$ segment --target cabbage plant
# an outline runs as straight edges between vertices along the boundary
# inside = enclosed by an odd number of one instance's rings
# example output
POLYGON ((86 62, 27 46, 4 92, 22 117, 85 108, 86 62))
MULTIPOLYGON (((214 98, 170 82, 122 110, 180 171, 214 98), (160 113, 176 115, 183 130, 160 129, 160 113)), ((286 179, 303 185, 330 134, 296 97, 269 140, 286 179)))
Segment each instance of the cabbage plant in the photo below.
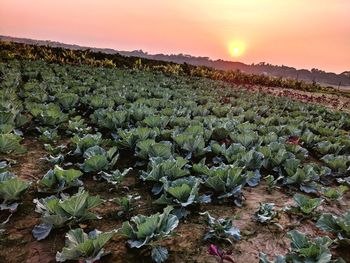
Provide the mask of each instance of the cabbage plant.
MULTIPOLYGON (((204 175, 204 185, 213 191, 218 197, 220 199, 232 197, 234 202, 237 206, 241 206, 242 188, 246 185, 247 181, 247 176, 243 172, 244 168, 240 167, 228 166, 221 166, 217 167, 214 167, 210 169, 206 168, 201 168, 204 175)), ((198 169, 198 167, 194 169, 198 169)))
POLYGON ((27 182, 19 179, 13 174, 8 172, 4 172, 0 173, 0 200, 2 200, 2 203, 0 205, 0 210, 9 210, 13 213, 17 208, 19 204, 15 201, 19 200, 24 192, 27 190, 30 185, 31 184, 27 182))
POLYGON ((42 224, 36 225, 32 231, 34 237, 38 240, 45 239, 50 233, 53 228, 60 228, 66 226, 66 225, 71 226, 83 221, 96 219, 100 219, 100 217, 89 210, 99 205, 104 201, 98 196, 90 196, 89 193, 80 188, 77 194, 73 195, 74 196, 62 195, 61 199, 55 196, 51 196, 39 199, 34 199, 33 201, 36 205, 35 211, 41 214, 41 218, 42 224))
POLYGON ((62 110, 69 110, 73 109, 77 105, 79 101, 79 97, 77 94, 73 93, 72 93, 66 92, 68 93, 62 93, 58 95, 57 94, 57 99, 60 106, 61 106, 62 110))
POLYGON ((238 143, 242 145, 246 148, 249 149, 260 146, 261 142, 261 141, 258 134, 255 132, 247 130, 243 133, 237 134, 233 134, 235 133, 230 134, 231 139, 236 143, 238 143))
POLYGON ((100 258, 106 255, 104 248, 103 248, 106 244, 113 236, 115 233, 115 231, 106 232, 102 232, 97 230, 92 231, 87 234, 81 228, 77 228, 69 231, 65 236, 65 246, 62 251, 56 253, 56 262, 62 262, 74 260, 78 260, 82 263, 90 263, 99 262, 100 258))
MULTIPOLYGON (((316 183, 319 179, 320 177, 318 172, 313 165, 307 165, 300 167, 299 166, 300 161, 297 161, 292 164, 288 164, 290 163, 284 165, 284 169, 287 173, 288 176, 284 178, 284 184, 289 185, 293 185, 298 186, 300 190, 306 193, 317 193, 319 187, 317 183, 316 183)), ((290 159, 293 160, 295 159, 290 159)))
POLYGON ((24 147, 20 145, 20 141, 23 139, 18 135, 17 135, 10 133, 6 133, 8 134, 0 134, 0 154, 19 153, 23 153, 26 151, 24 147))
POLYGON ((115 136, 115 138, 117 142, 118 147, 125 149, 133 149, 139 141, 143 141, 149 139, 155 139, 155 137, 159 134, 159 130, 146 127, 137 127, 137 128, 130 130, 119 130, 115 136))
POLYGON ((164 193, 156 200, 154 202, 155 204, 174 205, 182 207, 186 207, 194 203, 202 202, 207 203, 211 201, 210 197, 205 195, 199 195, 199 189, 201 182, 201 180, 192 176, 186 177, 177 179, 173 181, 169 181, 164 177, 159 181, 163 182, 164 193))
POLYGON ((323 161, 334 171, 340 174, 344 174, 349 171, 350 171, 350 156, 346 155, 339 155, 337 156, 333 154, 329 154, 324 156, 320 159, 323 161))
POLYGON ((198 157, 202 156, 206 153, 210 151, 210 147, 206 147, 205 145, 205 141, 202 135, 198 134, 186 133, 182 133, 177 135, 173 136, 173 139, 178 146, 179 146, 181 150, 185 151, 186 155, 186 159, 190 159, 193 157, 191 156, 198 157))
POLYGON ((90 117, 92 121, 100 127, 106 128, 111 130, 115 130, 126 127, 128 123, 129 115, 127 111, 123 110, 114 111, 107 109, 97 109, 90 117))
POLYGON ((71 169, 65 170, 60 167, 61 166, 55 165, 54 169, 50 169, 43 177, 42 179, 38 181, 39 189, 40 192, 49 192, 56 193, 72 187, 78 187, 83 185, 83 182, 79 179, 83 174, 80 170, 71 169))
POLYGON ((150 162, 148 164, 148 171, 142 171, 140 176, 142 180, 147 181, 151 181, 156 183, 153 188, 152 191, 155 195, 161 192, 163 188, 163 184, 161 182, 161 178, 165 177, 167 180, 172 181, 182 177, 188 176, 190 173, 188 169, 187 170, 187 165, 188 161, 180 156, 176 158, 172 157, 166 160, 158 157, 153 157, 155 158, 150 158, 150 162))
POLYGON ((278 213, 275 209, 275 204, 273 203, 260 203, 258 211, 255 212, 254 216, 255 220, 259 222, 265 224, 270 223, 274 220, 273 219, 277 217, 278 213))
POLYGON ((167 159, 173 156, 173 148, 172 143, 168 141, 163 141, 158 143, 154 141, 156 140, 151 139, 147 139, 147 140, 140 141, 136 144, 136 148, 135 155, 140 158, 145 159, 147 159, 153 157, 158 157, 163 159, 167 159))
POLYGON ((98 133, 94 134, 87 134, 81 137, 82 136, 75 135, 71 140, 71 141, 76 147, 74 151, 74 154, 79 155, 83 155, 85 151, 89 148, 94 147, 92 146, 97 146, 101 145, 103 141, 101 133, 98 133))
POLYGON ((128 238, 128 245, 132 248, 141 248, 145 246, 149 246, 152 248, 151 255, 154 262, 158 263, 166 261, 168 257, 168 251, 166 248, 159 246, 158 242, 164 239, 173 235, 173 230, 177 227, 179 223, 179 219, 174 215, 170 214, 173 209, 170 205, 163 209, 163 213, 157 213, 148 217, 143 215, 138 215, 131 218, 129 223, 127 220, 118 231, 118 235, 119 234, 128 238))
POLYGON ((343 261, 331 261, 332 255, 330 249, 330 245, 334 242, 327 236, 321 237, 317 237, 313 240, 311 240, 304 234, 296 230, 293 230, 287 233, 288 238, 291 240, 291 251, 286 256, 286 262, 308 262, 312 263, 327 262, 345 262, 343 261))
POLYGON ((341 185, 337 187, 323 187, 321 190, 322 195, 326 198, 332 201, 339 201, 342 199, 345 192, 348 191, 349 187, 345 185, 341 185))
POLYGON ((86 149, 83 155, 84 159, 84 163, 80 165, 81 169, 85 172, 89 173, 94 172, 99 172, 104 170, 108 170, 114 167, 119 157, 119 154, 117 153, 117 149, 118 148, 114 147, 111 148, 107 151, 101 147, 96 145, 86 149))
POLYGON ((280 255, 276 256, 275 260, 269 260, 268 256, 264 253, 263 252, 259 252, 259 263, 286 263, 286 261, 285 257, 280 255))
POLYGON ((240 240, 241 237, 239 229, 233 226, 232 219, 227 217, 228 218, 215 218, 207 211, 204 212, 199 214, 205 217, 205 222, 209 228, 207 233, 205 234, 204 239, 205 240, 223 240, 227 241, 232 244, 232 239, 236 241, 240 240))
POLYGON ((67 133, 70 134, 76 135, 76 134, 80 135, 85 134, 89 134, 87 133, 91 132, 91 127, 90 127, 86 124, 84 119, 80 116, 78 115, 71 118, 68 121, 67 133))
POLYGON ((307 216, 312 215, 313 215, 318 207, 322 204, 324 200, 321 198, 308 198, 307 196, 300 194, 295 194, 293 197, 294 200, 297 206, 293 207, 289 207, 288 206, 287 211, 295 213, 301 213, 307 216))
POLYGON ((169 118, 167 116, 153 115, 155 116, 150 116, 146 117, 143 121, 144 124, 151 128, 156 128, 163 129, 167 126, 169 122, 169 118))
POLYGON ((100 174, 103 179, 104 179, 109 183, 115 186, 117 186, 121 183, 124 178, 132 169, 133 168, 127 168, 123 170, 123 172, 117 169, 110 173, 109 173, 102 171, 100 174))
POLYGON ((333 233, 337 235, 338 239, 342 242, 346 243, 348 246, 350 243, 350 211, 347 211, 346 213, 340 216, 338 216, 331 214, 327 213, 322 215, 319 219, 316 224, 317 227, 324 231, 333 233))

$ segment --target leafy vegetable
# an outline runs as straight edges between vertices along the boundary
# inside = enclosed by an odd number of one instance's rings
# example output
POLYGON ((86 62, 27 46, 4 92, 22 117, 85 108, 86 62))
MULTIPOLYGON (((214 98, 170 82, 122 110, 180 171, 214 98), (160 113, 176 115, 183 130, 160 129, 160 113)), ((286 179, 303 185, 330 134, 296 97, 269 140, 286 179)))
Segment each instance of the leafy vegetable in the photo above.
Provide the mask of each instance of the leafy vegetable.
POLYGON ((57 252, 56 257, 56 262, 64 262, 68 260, 79 260, 84 259, 78 262, 91 263, 98 262, 98 260, 106 254, 103 248, 107 242, 111 239, 115 232, 114 231, 108 232, 101 232, 97 230, 92 231, 87 234, 80 228, 69 230, 69 232, 66 235, 65 246, 61 252, 57 252))
POLYGON ((209 231, 205 234, 204 239, 205 240, 211 240, 215 239, 220 240, 225 240, 232 244, 232 242, 231 237, 235 240, 240 240, 240 230, 237 228, 233 226, 232 219, 228 218, 217 218, 212 217, 208 211, 199 214, 205 217, 205 221, 208 227, 209 227, 209 231))
POLYGON ((314 214, 315 210, 322 204, 323 200, 324 199, 318 198, 308 198, 307 196, 300 194, 295 194, 293 197, 294 200, 297 205, 297 207, 288 208, 289 211, 296 212, 300 212, 306 215, 310 215, 314 214))
POLYGON ((321 160, 325 162, 332 170, 342 174, 346 173, 350 168, 350 156, 344 155, 338 155, 338 156, 331 154, 329 154, 322 157, 321 160))
POLYGON ((234 197, 235 204, 239 206, 241 205, 241 190, 245 185, 247 181, 246 175, 242 174, 243 168, 230 166, 224 166, 208 170, 207 174, 209 174, 204 181, 204 185, 211 189, 220 196, 218 196, 219 199, 231 197, 234 197))
POLYGON ((133 168, 127 168, 126 170, 125 168, 123 172, 122 172, 117 169, 111 173, 103 172, 102 170, 101 174, 101 177, 107 181, 109 183, 116 186, 120 184, 124 178, 132 169, 133 168))
POLYGON ((9 134, 0 134, 0 153, 6 154, 9 153, 23 153, 25 152, 25 148, 19 144, 22 139, 21 137, 14 134, 7 133, 9 134))
POLYGON ((46 198, 38 199, 34 199, 33 201, 36 205, 35 211, 41 214, 41 218, 42 224, 36 225, 32 231, 33 235, 37 240, 41 240, 46 238, 49 234, 53 228, 58 228, 62 227, 66 225, 73 225, 79 222, 87 220, 99 219, 100 217, 89 211, 91 209, 99 205, 103 202, 99 196, 90 196, 88 192, 84 191, 83 189, 79 189, 78 193, 72 196, 63 195, 61 200, 55 196, 51 196, 46 198))
POLYGON ((172 155, 172 144, 169 142, 165 142, 167 141, 157 143, 152 139, 146 139, 148 140, 141 141, 136 144, 136 156, 137 156, 143 159, 147 159, 153 157, 159 157, 165 159, 169 159, 172 155))
POLYGON ((42 179, 38 181, 39 187, 39 191, 44 192, 60 192, 66 189, 73 187, 78 187, 83 185, 83 182, 79 179, 83 174, 82 172, 78 170, 72 169, 65 170, 60 167, 57 164, 52 171, 52 169, 47 172, 43 177, 42 179))
POLYGON ((277 211, 274 210, 275 204, 273 203, 260 203, 259 209, 255 214, 255 220, 261 223, 269 223, 278 215, 277 211))
POLYGON ((334 188, 330 187, 326 188, 322 188, 321 191, 324 196, 324 197, 328 198, 333 201, 340 201, 342 198, 344 193, 349 189, 348 186, 343 185, 339 185, 341 186, 334 188))
POLYGON ((128 214, 132 211, 133 211, 136 206, 135 206, 134 202, 142 197, 138 195, 127 195, 129 196, 119 198, 117 199, 117 203, 121 206, 121 210, 118 211, 118 216, 122 216, 126 214, 128 214))
POLYGON ((122 226, 118 231, 118 233, 129 238, 128 243, 131 248, 140 248, 147 245, 153 247, 152 253, 152 257, 155 262, 163 262, 167 259, 168 255, 166 248, 159 247, 158 245, 153 246, 155 242, 171 236, 174 229, 178 226, 179 220, 175 215, 169 214, 173 209, 170 205, 164 209, 162 214, 158 213, 148 217, 141 215, 135 216, 131 218, 130 222, 124 222, 122 226))
POLYGON ((286 255, 286 261, 297 262, 330 262, 332 255, 329 247, 332 243, 332 241, 328 236, 322 237, 317 237, 312 241, 307 238, 306 235, 296 230, 291 230, 293 231, 288 232, 288 237, 291 241, 291 245, 292 251, 286 255))
POLYGON ((0 205, 0 210, 3 210, 8 209, 13 212, 17 209, 19 203, 13 202, 19 200, 21 196, 28 188, 30 184, 27 182, 19 179, 15 177, 16 176, 10 173, 4 172, 0 174, 0 199, 4 201, 0 205))
POLYGON ((116 163, 119 157, 119 155, 117 152, 117 148, 115 147, 110 148, 108 151, 105 150, 101 147, 96 145, 89 148, 84 151, 83 157, 85 158, 84 162, 81 166, 81 169, 85 172, 98 172, 111 169, 116 163))
POLYGON ((337 234, 339 240, 348 244, 350 244, 350 211, 347 211, 344 215, 340 216, 336 216, 331 214, 323 214, 319 219, 316 224, 316 226, 322 230, 327 232, 331 232, 337 234))
POLYGON ((261 252, 259 254, 259 263, 286 263, 286 261, 285 257, 280 255, 276 257, 274 261, 270 261, 267 256, 267 255, 261 252))
POLYGON ((206 196, 199 196, 199 188, 201 180, 192 176, 188 177, 182 178, 172 181, 168 181, 164 176, 161 180, 164 185, 164 193, 158 199, 153 202, 156 204, 165 204, 165 205, 169 204, 178 205, 184 207, 186 207, 196 202, 210 202, 210 198, 206 196))

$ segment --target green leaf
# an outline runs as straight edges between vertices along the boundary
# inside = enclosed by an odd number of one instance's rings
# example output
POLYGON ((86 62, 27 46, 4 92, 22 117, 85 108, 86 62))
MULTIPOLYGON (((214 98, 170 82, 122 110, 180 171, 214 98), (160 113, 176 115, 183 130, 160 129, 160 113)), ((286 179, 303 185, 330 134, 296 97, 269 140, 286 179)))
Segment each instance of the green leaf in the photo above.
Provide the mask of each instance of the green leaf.
POLYGON ((86 159, 83 165, 83 171, 86 172, 96 172, 101 171, 107 168, 109 164, 107 157, 103 155, 96 155, 94 156, 93 156, 88 159, 86 159))
POLYGON ((293 249, 300 249, 305 248, 309 246, 309 242, 306 236, 302 233, 296 230, 292 230, 287 233, 288 237, 291 241, 292 242, 291 244, 293 249))
POLYGON ((20 199, 21 194, 29 187, 29 183, 23 181, 16 178, 13 178, 8 180, 0 182, 0 196, 4 201, 4 203, 6 203, 20 199))
POLYGON ((157 263, 161 263, 166 261, 169 255, 167 249, 163 247, 158 246, 153 248, 151 254, 153 261, 157 263))
POLYGON ((341 230, 337 223, 336 217, 330 214, 323 214, 319 219, 316 224, 316 226, 324 231, 329 232, 335 232, 335 233, 341 230))
POLYGON ((70 230, 66 235, 66 245, 61 252, 57 252, 56 257, 56 261, 63 262, 69 260, 79 260, 83 258, 85 262, 95 262, 99 260, 104 254, 103 248, 108 241, 112 238, 114 232, 107 232, 103 233, 97 230, 92 231, 88 234, 84 233, 82 229, 79 228, 70 230))
POLYGON ((25 148, 20 145, 19 142, 21 141, 21 137, 18 136, 13 134, 0 134, 0 153, 8 154, 9 153, 23 153, 25 152, 25 148))

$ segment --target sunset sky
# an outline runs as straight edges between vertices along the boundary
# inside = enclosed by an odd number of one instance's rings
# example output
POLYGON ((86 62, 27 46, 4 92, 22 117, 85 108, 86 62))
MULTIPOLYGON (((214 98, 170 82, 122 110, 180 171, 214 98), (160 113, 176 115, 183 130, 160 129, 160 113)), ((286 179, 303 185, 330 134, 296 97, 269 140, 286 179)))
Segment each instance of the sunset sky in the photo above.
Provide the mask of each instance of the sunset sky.
POLYGON ((199 56, 207 56, 213 59, 221 59, 254 63, 264 61, 269 63, 310 69, 314 67, 339 73, 350 69, 350 0, 127 0, 62 0, 58 1, 44 0, 0 0, 0 34, 46 40, 53 40, 67 43, 98 47, 106 47, 122 50, 130 50, 141 49, 150 53, 160 53, 173 54, 181 53, 199 56))

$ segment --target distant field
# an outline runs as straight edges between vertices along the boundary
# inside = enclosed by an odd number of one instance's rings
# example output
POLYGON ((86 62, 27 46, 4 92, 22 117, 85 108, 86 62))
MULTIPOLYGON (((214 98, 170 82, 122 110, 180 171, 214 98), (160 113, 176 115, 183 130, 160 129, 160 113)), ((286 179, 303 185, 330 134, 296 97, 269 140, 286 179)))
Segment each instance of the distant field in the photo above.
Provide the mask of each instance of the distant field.
POLYGON ((60 262, 72 260, 83 262, 229 262, 270 262, 267 258, 283 255, 287 262, 329 262, 331 258, 343 262, 350 262, 348 250, 350 235, 348 228, 350 213, 350 173, 350 117, 347 113, 330 109, 332 99, 317 93, 299 93, 292 89, 251 87, 203 78, 180 75, 177 71, 161 72, 144 67, 127 68, 80 66, 8 58, 0 64, 0 177, 1 221, 0 262, 60 262), (318 105, 318 101, 326 101, 329 108, 318 105))

